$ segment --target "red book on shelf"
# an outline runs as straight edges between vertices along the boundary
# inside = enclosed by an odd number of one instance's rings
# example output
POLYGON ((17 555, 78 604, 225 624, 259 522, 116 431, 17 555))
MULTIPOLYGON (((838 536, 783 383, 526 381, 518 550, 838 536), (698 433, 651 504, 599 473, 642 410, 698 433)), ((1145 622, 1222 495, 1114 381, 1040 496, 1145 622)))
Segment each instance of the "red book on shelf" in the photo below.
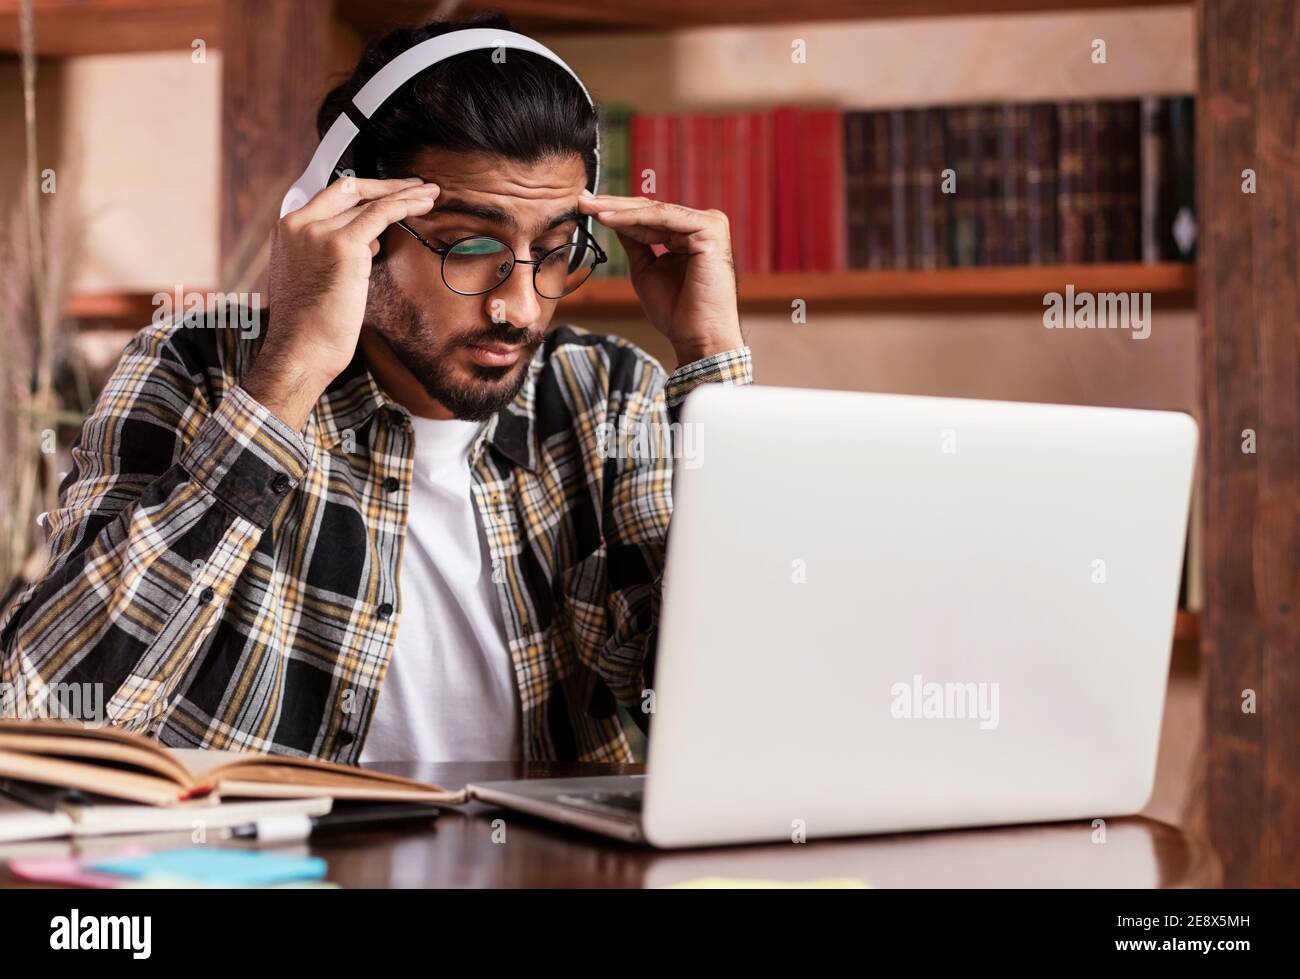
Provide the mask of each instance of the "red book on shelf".
POLYGON ((741 275, 770 272, 772 267, 773 184, 770 116, 762 112, 743 112, 724 116, 718 120, 719 159, 718 178, 719 208, 727 214, 730 223, 732 246, 737 272, 741 275))
MULTIPOLYGON (((658 201, 675 202, 679 199, 681 180, 678 147, 678 124, 674 117, 665 115, 633 116, 631 130, 629 196, 646 196, 658 201)), ((661 255, 666 249, 661 245, 652 245, 652 251, 661 255)))
POLYGON ((748 161, 744 191, 746 204, 745 209, 747 225, 746 236, 750 257, 750 273, 768 274, 774 269, 775 249, 775 183, 773 117, 769 112, 750 112, 741 115, 742 159, 748 161))
POLYGON ((645 196, 662 201, 676 201, 678 196, 679 162, 676 158, 675 120, 669 115, 634 115, 631 121, 630 134, 631 138, 628 192, 630 196, 645 196), (653 190, 649 189, 649 175, 653 173, 653 190))
POLYGON ((803 190, 802 159, 805 139, 804 124, 804 109, 792 106, 783 106, 773 111, 774 170, 775 176, 774 270, 778 272, 798 271, 805 267, 802 222, 803 190))
POLYGON ((845 186, 842 113, 836 109, 806 110, 803 120, 803 157, 800 169, 803 268, 814 271, 834 271, 847 269, 847 247, 844 222, 845 186))
POLYGON ((731 244, 736 270, 739 275, 749 274, 752 267, 750 222, 747 207, 746 195, 748 168, 745 151, 748 147, 747 131, 742 131, 742 121, 745 117, 739 114, 728 114, 717 119, 718 156, 717 161, 717 185, 719 202, 716 206, 727 215, 731 231, 731 244))
POLYGON ((678 203, 694 209, 709 209, 719 206, 719 122, 714 116, 696 115, 678 117, 678 143, 681 179, 678 203))

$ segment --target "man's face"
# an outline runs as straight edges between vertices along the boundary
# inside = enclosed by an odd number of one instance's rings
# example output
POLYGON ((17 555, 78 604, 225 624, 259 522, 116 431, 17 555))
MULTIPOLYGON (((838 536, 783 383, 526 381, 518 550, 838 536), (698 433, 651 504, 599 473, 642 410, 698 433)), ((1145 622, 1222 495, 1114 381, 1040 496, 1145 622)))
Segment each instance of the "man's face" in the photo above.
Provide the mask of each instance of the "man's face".
MULTIPOLYGON (((486 294, 466 297, 446 287, 439 258, 399 227, 390 227, 382 239, 385 258, 373 267, 365 322, 382 336, 394 359, 436 400, 457 418, 476 420, 488 417, 513 400, 523 383, 529 363, 553 316, 556 301, 541 297, 533 287, 533 266, 516 265, 507 280, 486 294)), ((535 259, 572 238, 578 218, 577 199, 587 180, 579 154, 528 165, 493 156, 428 149, 417 161, 413 173, 442 188, 431 212, 407 220, 408 225, 435 246, 447 246, 469 235, 487 235, 509 245, 519 259, 535 259)))

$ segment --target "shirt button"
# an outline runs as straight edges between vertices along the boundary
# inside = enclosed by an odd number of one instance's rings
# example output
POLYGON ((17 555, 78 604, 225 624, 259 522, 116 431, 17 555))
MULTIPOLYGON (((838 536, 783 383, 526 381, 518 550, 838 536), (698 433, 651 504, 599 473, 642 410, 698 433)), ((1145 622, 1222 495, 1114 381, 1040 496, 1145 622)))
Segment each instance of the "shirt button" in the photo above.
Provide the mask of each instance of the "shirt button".
POLYGON ((350 745, 355 740, 355 736, 353 732, 347 730, 343 730, 339 734, 337 739, 339 744, 343 746, 350 745))
POLYGON ((383 482, 383 488, 386 492, 391 493, 396 492, 400 487, 400 481, 395 477, 389 476, 383 482))
POLYGON ((380 618, 386 619, 392 615, 394 608, 391 603, 385 602, 378 606, 377 613, 380 618))
POLYGON ((205 587, 199 597, 201 603, 206 604, 211 602, 215 595, 214 590, 210 587, 205 587))
POLYGON ((290 489, 291 481, 289 477, 284 473, 280 473, 275 476, 270 484, 272 491, 278 495, 283 495, 290 489))

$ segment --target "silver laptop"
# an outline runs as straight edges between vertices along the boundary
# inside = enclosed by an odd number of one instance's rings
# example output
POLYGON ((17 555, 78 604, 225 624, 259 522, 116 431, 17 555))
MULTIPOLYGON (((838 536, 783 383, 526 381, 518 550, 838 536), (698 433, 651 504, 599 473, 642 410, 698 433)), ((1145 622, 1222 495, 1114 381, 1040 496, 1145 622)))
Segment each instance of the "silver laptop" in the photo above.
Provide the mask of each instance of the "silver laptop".
POLYGON ((706 386, 688 397, 682 422, 691 427, 676 465, 646 775, 480 783, 471 792, 484 801, 617 837, 665 848, 1126 815, 1144 807, 1152 788, 1180 580, 1197 438, 1194 420, 1180 413, 750 387, 706 386))

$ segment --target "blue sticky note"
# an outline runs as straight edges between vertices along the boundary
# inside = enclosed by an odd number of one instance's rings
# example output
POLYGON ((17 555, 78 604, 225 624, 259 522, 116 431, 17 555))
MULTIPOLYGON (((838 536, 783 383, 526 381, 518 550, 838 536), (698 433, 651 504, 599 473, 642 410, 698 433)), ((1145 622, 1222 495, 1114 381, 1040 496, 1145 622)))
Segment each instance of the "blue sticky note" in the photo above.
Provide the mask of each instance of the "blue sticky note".
POLYGON ((219 885, 248 887, 262 886, 302 880, 317 880, 324 877, 327 868, 326 861, 317 857, 288 857, 255 851, 213 847, 198 847, 162 851, 139 857, 106 860, 88 865, 97 871, 136 879, 151 874, 161 874, 219 885))

